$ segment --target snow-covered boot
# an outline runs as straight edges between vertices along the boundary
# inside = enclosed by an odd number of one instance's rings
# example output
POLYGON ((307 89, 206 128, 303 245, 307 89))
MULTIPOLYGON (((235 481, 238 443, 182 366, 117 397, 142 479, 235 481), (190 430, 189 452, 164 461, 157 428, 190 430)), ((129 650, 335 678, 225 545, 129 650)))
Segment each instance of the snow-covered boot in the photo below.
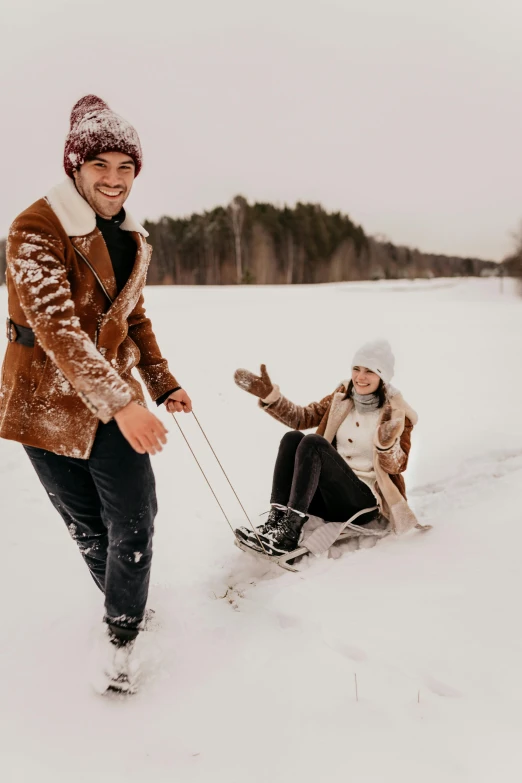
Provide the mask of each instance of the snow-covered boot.
POLYGON ((140 677, 140 664, 135 654, 135 648, 136 636, 129 638, 115 635, 107 625, 102 635, 95 647, 93 653, 91 682, 93 687, 98 693, 103 694, 109 691, 116 691, 122 693, 135 693, 138 689, 140 677))
POLYGON ((298 548, 299 540, 302 528, 309 517, 291 509, 287 509, 282 518, 274 525, 269 533, 263 536, 263 544, 270 550, 269 554, 281 554, 293 551, 298 548))
POLYGON ((235 532, 238 537, 250 546, 253 546, 261 551, 262 551, 258 540, 258 536, 263 540, 278 524, 283 517, 287 509, 272 506, 266 522, 256 528, 257 536, 251 528, 245 527, 237 528, 235 532))

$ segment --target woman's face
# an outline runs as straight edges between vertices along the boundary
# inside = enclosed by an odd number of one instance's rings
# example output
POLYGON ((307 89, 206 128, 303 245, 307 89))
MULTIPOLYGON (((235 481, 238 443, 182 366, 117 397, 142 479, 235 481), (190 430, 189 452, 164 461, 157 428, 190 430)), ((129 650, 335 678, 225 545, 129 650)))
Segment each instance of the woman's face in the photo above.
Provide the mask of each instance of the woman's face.
POLYGON ((378 388, 381 379, 377 374, 367 368, 359 366, 354 366, 352 369, 352 379, 356 392, 362 395, 376 392, 378 388))

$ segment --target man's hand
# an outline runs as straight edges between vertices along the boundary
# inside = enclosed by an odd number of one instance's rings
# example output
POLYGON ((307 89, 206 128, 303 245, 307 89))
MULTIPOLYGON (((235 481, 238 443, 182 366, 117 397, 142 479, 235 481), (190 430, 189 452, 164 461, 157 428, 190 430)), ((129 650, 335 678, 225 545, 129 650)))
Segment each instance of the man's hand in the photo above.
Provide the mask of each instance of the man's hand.
POLYGON ((137 453, 143 454, 147 453, 153 455, 162 450, 162 444, 165 444, 167 431, 162 422, 148 410, 135 402, 132 402, 116 413, 114 417, 123 435, 137 453))
POLYGON ((245 369, 237 369, 234 375, 234 381, 239 387, 259 398, 264 399, 269 396, 273 389, 273 385, 266 369, 266 365, 262 364, 260 368, 261 372, 260 377, 245 369))
POLYGON ((181 412, 190 413, 192 410, 192 403, 190 398, 184 389, 180 389, 170 395, 164 403, 169 413, 181 412))

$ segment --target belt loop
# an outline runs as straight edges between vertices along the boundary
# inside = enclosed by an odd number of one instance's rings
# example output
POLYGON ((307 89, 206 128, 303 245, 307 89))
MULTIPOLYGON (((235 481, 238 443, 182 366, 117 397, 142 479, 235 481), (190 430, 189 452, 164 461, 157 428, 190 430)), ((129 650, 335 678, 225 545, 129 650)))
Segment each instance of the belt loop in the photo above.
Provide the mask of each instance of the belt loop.
POLYGON ((8 342, 15 342, 18 336, 16 328, 10 317, 6 318, 6 335, 8 342))

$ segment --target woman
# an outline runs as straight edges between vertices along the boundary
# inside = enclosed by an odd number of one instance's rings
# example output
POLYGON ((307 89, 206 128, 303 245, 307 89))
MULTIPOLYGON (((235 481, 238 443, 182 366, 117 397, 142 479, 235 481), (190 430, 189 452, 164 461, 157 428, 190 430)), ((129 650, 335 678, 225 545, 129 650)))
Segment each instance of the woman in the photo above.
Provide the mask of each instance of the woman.
MULTIPOLYGON (((259 398, 261 407, 278 420, 293 429, 282 437, 274 472, 270 512, 267 522, 256 530, 265 551, 275 555, 292 551, 297 548, 302 528, 310 513, 330 522, 346 521, 360 510, 377 506, 396 533, 402 533, 416 525, 417 521, 406 501, 405 486, 402 474, 407 468, 411 431, 418 417, 390 382, 393 376, 395 360, 389 343, 383 339, 364 344, 353 357, 351 380, 343 382, 335 391, 317 402, 301 407, 282 396, 278 386, 272 383, 263 364, 260 377, 244 369, 236 370, 234 378, 238 386, 259 398), (317 427, 316 434, 305 435, 299 431, 317 427)), ((246 528, 238 528, 235 533, 252 548, 261 549, 257 536, 246 528)), ((375 511, 358 518, 358 524, 366 524, 374 517, 375 511)))

